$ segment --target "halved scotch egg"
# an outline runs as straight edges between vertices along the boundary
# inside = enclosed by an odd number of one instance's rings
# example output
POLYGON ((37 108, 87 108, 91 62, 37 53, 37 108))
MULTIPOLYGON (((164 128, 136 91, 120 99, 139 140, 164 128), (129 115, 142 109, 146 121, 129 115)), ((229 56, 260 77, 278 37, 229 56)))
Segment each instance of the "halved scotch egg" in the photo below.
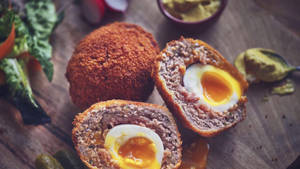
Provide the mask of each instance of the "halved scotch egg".
POLYGON ((245 106, 247 99, 244 93, 248 87, 248 83, 235 67, 230 64, 222 55, 206 43, 199 40, 181 38, 178 40, 169 42, 166 47, 157 57, 152 73, 157 88, 169 109, 182 121, 184 125, 203 136, 212 136, 217 134, 224 130, 229 128, 245 118, 246 114, 246 110, 245 106))
POLYGON ((152 104, 119 100, 112 100, 95 104, 81 114, 77 115, 73 123, 74 127, 72 131, 72 139, 75 147, 82 161, 91 169, 174 169, 178 168, 181 162, 181 139, 175 122, 170 112, 164 107, 152 104))

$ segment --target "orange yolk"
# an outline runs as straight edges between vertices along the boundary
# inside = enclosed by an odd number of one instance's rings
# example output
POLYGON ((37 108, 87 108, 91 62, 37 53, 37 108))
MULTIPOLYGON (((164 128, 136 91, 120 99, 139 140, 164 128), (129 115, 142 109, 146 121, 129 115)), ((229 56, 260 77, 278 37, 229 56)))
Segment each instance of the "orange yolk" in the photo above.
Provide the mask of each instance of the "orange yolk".
POLYGON ((205 169, 206 167, 208 152, 209 152, 208 143, 204 140, 200 139, 184 147, 183 146, 183 151, 182 158, 183 156, 182 163, 179 169, 205 169))
POLYGON ((119 156, 121 156, 126 164, 133 167, 140 168, 144 168, 151 165, 155 160, 156 158, 156 151, 155 144, 150 140, 144 137, 133 137, 135 138, 131 138, 124 143, 119 149, 118 152, 119 156))
POLYGON ((232 94, 233 93, 232 88, 229 82, 219 74, 212 72, 205 72, 202 77, 201 82, 203 88, 204 98, 205 96, 207 100, 214 102, 221 102, 225 100, 229 100, 232 94))

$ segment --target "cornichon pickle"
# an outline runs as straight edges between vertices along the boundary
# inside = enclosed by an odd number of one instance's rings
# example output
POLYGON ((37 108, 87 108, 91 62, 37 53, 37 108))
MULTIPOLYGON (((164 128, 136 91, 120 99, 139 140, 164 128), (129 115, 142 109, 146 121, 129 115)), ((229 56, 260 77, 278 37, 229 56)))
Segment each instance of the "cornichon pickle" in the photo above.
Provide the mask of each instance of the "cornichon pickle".
POLYGON ((87 169, 87 168, 82 162, 75 152, 71 151, 63 150, 61 150, 54 154, 54 156, 62 165, 65 169, 87 169))
POLYGON ((42 154, 38 156, 35 162, 36 169, 64 169, 60 163, 61 162, 59 162, 53 157, 49 155, 42 154))

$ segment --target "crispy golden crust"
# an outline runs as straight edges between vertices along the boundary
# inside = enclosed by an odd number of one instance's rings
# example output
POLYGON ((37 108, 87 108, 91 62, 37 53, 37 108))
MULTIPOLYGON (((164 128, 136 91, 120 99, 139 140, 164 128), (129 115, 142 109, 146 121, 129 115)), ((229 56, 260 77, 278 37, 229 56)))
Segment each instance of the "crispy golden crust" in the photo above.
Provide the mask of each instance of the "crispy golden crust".
MULTIPOLYGON (((210 137, 214 136, 231 127, 237 124, 240 121, 237 121, 223 128, 210 130, 201 130, 193 125, 192 122, 187 119, 184 112, 180 106, 174 102, 172 93, 167 87, 162 78, 159 74, 160 68, 160 64, 163 57, 164 57, 163 54, 167 52, 167 48, 168 46, 172 46, 177 40, 174 40, 168 43, 167 42, 166 48, 162 50, 156 59, 155 65, 153 66, 152 77, 158 90, 170 111, 182 122, 184 126, 205 137, 210 137)), ((217 51, 209 45, 204 42, 200 40, 196 40, 188 38, 188 40, 182 37, 178 40, 186 40, 189 41, 193 43, 197 43, 206 48, 215 55, 216 58, 220 59, 222 64, 214 65, 213 63, 211 64, 215 66, 228 71, 229 73, 239 81, 244 92, 246 91, 248 87, 248 83, 247 82, 241 73, 237 72, 235 67, 234 67, 217 51)), ((244 103, 247 102, 247 98, 243 95, 240 100, 240 105, 238 106, 243 106, 244 112, 242 116, 242 120, 246 117, 244 103)))
POLYGON ((73 54, 67 66, 66 77, 70 84, 69 92, 73 102, 81 109, 85 109, 94 103, 112 99, 119 99, 141 101, 146 100, 153 90, 154 84, 151 76, 152 66, 156 56, 159 52, 159 48, 153 36, 149 33, 139 26, 133 24, 118 22, 116 22, 97 29, 88 35, 77 45, 73 54))
MULTIPOLYGON (((72 124, 73 124, 72 135, 72 140, 73 142, 78 155, 79 155, 81 160, 85 163, 85 165, 91 169, 97 169, 97 168, 92 166, 86 161, 85 161, 83 156, 80 152, 77 145, 78 145, 77 142, 76 134, 75 134, 79 129, 80 126, 84 119, 88 114, 90 112, 93 110, 97 110, 104 107, 108 107, 111 105, 120 105, 120 106, 124 105, 133 104, 137 106, 146 107, 150 107, 156 109, 160 109, 170 120, 172 124, 176 125, 176 123, 172 115, 167 108, 162 106, 148 103, 131 101, 121 100, 108 100, 110 101, 105 101, 97 103, 94 104, 87 109, 83 112, 78 114, 75 118, 72 124)), ((176 129, 176 133, 178 138, 181 138, 181 136, 179 132, 177 126, 176 129)), ((176 165, 176 166, 174 169, 180 168, 179 167, 181 163, 181 159, 176 165)), ((182 147, 180 147, 178 151, 182 152, 182 147)), ((181 141, 180 139, 180 143, 182 143, 181 141)))

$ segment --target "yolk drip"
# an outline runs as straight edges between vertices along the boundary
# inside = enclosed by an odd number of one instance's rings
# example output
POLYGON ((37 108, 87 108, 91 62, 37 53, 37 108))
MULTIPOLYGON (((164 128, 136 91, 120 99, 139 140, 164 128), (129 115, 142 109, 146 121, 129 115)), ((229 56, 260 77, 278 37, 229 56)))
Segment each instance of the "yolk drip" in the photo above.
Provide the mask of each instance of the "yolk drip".
POLYGON ((195 141, 190 144, 183 147, 182 163, 179 169, 204 169, 206 168, 208 152, 209 152, 209 147, 208 142, 202 139, 200 139, 195 141))
POLYGON ((213 103, 217 103, 229 100, 233 92, 232 89, 231 84, 224 78, 219 74, 214 72, 210 72, 208 71, 204 73, 202 77, 201 82, 203 89, 204 97, 209 101, 213 103))
POLYGON ((151 166, 152 164, 156 159, 156 151, 155 144, 150 140, 144 137, 134 137, 129 139, 119 148, 118 153, 123 159, 123 161, 126 165, 131 166, 135 168, 145 168, 151 166))

